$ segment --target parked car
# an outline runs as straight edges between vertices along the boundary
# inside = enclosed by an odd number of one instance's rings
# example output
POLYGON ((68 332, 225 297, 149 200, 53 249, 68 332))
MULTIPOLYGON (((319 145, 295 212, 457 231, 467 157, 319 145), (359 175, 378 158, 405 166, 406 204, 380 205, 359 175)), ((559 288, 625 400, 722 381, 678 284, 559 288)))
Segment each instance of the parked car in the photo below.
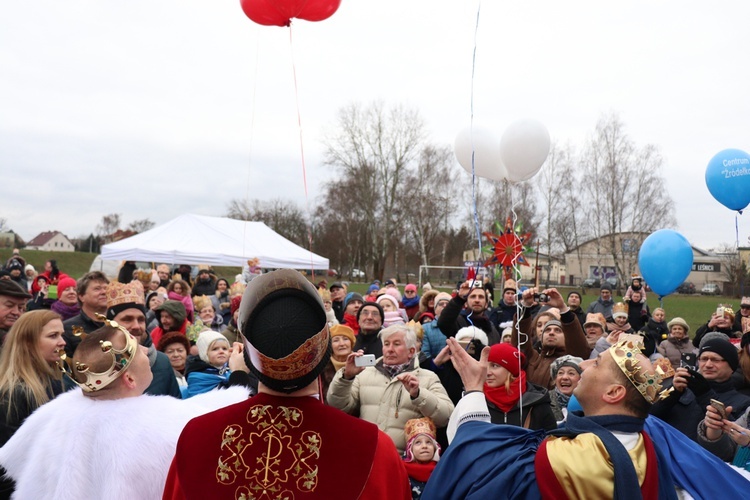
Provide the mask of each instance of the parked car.
POLYGON ((696 288, 694 284, 686 281, 679 285, 677 289, 676 290, 677 293, 686 294, 692 294, 696 293, 696 288))
POLYGON ((721 291, 718 285, 713 283, 707 283, 701 288, 701 292, 699 292, 703 295, 720 295, 721 291))
POLYGON ((601 282, 599 278, 588 278, 584 280, 583 281, 581 285, 584 288, 598 288, 601 286, 601 282))
POLYGON ((357 269, 352 269, 351 273, 351 277, 354 278, 364 278, 365 276, 365 272, 361 270, 357 269))
POLYGON ((606 280, 605 281, 614 289, 618 288, 619 284, 619 279, 616 277, 609 277, 611 278, 606 278, 606 280))

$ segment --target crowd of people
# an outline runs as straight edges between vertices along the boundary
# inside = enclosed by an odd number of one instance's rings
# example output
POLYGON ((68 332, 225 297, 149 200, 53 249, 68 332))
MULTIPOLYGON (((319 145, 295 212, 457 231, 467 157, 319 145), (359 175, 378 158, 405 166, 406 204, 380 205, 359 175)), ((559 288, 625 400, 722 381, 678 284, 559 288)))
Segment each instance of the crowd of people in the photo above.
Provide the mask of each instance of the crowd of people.
POLYGON ((506 280, 494 306, 490 281, 466 280, 449 292, 408 284, 401 290, 395 280, 374 281, 362 295, 342 281, 312 283, 296 270, 261 271, 257 263, 230 281, 201 266, 193 277, 189 268, 160 264, 151 272, 125 262, 116 281, 95 270, 75 280, 49 261, 43 274, 29 276, 20 252, 13 254, 0 281, 0 465, 3 469, 0 498, 74 497, 203 498, 341 498, 547 498, 614 497, 675 498, 678 493, 704 499, 717 492, 749 491, 750 467, 750 297, 741 298, 739 314, 722 304, 705 324, 692 326, 660 308, 650 309, 643 280, 634 278, 622 300, 616 302, 607 283, 587 309, 576 290, 564 296, 556 289, 520 288, 514 280, 506 280), (701 481, 691 471, 713 471, 712 479, 701 481), (689 451, 690 466, 681 462, 689 451))

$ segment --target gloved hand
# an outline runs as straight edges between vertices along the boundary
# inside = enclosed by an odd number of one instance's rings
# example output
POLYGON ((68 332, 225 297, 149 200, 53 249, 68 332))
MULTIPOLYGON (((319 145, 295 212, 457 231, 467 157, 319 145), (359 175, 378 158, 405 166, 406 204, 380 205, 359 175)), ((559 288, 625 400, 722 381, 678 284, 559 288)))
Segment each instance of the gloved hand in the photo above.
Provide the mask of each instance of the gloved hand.
POLYGON ((688 378, 688 388, 697 396, 701 396, 709 392, 711 388, 708 382, 701 374, 694 370, 690 370, 690 378, 688 378))

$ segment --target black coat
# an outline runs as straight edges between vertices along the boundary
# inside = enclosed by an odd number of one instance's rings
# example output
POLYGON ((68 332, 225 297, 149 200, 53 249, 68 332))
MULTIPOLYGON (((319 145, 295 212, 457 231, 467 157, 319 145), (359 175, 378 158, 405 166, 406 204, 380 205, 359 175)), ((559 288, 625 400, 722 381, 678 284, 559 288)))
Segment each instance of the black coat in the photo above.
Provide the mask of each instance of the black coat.
POLYGON ((527 382, 527 389, 519 402, 522 406, 517 405, 507 413, 504 412, 487 399, 487 403, 492 424, 504 424, 518 426, 523 426, 527 418, 529 418, 529 429, 534 430, 551 430, 557 428, 557 423, 551 408, 549 392, 540 386, 527 382))
POLYGON ((464 307, 466 300, 457 295, 445 306, 438 319, 438 329, 447 337, 454 337, 458 330, 464 327, 473 325, 486 333, 489 341, 487 345, 493 345, 500 342, 501 337, 496 328, 485 314, 471 314, 470 320, 466 317, 470 314, 464 307))

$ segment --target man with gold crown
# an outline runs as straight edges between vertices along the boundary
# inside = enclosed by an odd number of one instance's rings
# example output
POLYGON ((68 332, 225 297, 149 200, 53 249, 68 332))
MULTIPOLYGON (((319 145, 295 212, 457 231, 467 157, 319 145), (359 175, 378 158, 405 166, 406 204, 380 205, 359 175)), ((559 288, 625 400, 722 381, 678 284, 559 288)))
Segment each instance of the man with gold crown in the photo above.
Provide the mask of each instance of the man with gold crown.
POLYGON ((575 393, 586 415, 570 413, 564 427, 547 433, 508 426, 491 425, 483 391, 489 349, 484 349, 480 363, 467 355, 453 339, 448 339, 453 364, 462 376, 466 394, 456 407, 459 428, 455 438, 433 473, 422 498, 628 498, 677 498, 668 462, 660 455, 643 429, 650 405, 657 398, 660 389, 659 378, 633 342, 625 341, 617 344, 594 359, 581 363, 583 373, 575 393))
POLYGON ((296 270, 283 269, 258 276, 249 283, 241 303, 238 323, 251 363, 250 369, 259 379, 258 395, 246 401, 197 418, 188 424, 180 437, 164 493, 165 499, 323 499, 411 499, 409 481, 404 467, 391 439, 376 426, 325 405, 321 400, 319 377, 331 357, 331 338, 323 304, 314 286, 296 270))
MULTIPOLYGON (((207 393, 185 401, 166 396, 143 395, 153 378, 146 348, 119 323, 102 318, 107 324, 87 336, 81 341, 66 373, 79 387, 64 393, 35 411, 0 450, 0 464, 15 483, 14 498, 30 499, 43 498, 70 499, 155 499, 161 496, 169 467, 180 432, 188 421, 198 415, 247 399, 249 392, 245 386, 207 393)), ((235 367, 244 365, 241 350, 237 350, 230 361, 235 367)))

